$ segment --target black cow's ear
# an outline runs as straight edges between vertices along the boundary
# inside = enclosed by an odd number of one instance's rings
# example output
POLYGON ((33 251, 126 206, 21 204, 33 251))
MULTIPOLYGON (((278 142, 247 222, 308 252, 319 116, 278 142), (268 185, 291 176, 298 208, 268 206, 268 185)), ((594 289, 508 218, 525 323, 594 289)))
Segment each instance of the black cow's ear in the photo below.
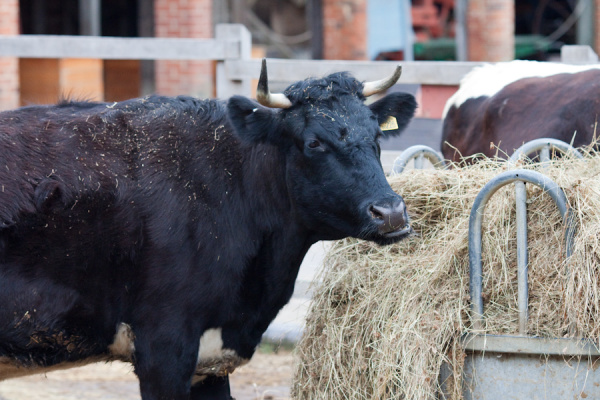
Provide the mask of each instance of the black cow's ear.
POLYGON ((253 101, 243 96, 234 96, 229 99, 227 106, 228 116, 239 138, 245 141, 252 143, 268 142, 279 136, 277 134, 279 122, 278 112, 259 105, 253 101))
POLYGON ((403 131, 413 117, 417 104, 415 98, 410 93, 392 93, 373 103, 369 107, 376 116, 384 135, 396 135, 403 131))

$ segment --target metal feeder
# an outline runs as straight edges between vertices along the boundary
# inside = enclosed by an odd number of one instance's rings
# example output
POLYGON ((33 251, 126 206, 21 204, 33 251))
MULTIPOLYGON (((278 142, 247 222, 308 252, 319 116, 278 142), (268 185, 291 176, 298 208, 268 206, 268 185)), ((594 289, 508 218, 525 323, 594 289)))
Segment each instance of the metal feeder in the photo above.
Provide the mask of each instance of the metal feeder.
POLYGON ((402 152, 400 156, 398 156, 394 162, 392 170, 394 174, 399 174, 403 172, 410 160, 414 159, 414 169, 423 169, 424 167, 423 163, 424 159, 428 159, 434 166, 444 167, 446 164, 442 157, 435 150, 428 146, 422 145, 416 145, 408 148, 402 152))
MULTIPOLYGON (((483 213, 488 200, 499 188, 513 182, 534 184, 542 188, 552 197, 562 214, 565 227, 565 242, 567 257, 571 256, 573 236, 575 229, 572 217, 567 209, 565 195, 555 182, 539 172, 517 169, 500 174, 485 185, 476 198, 470 214, 469 232, 470 289, 473 327, 473 332, 464 336, 463 345, 467 355, 464 366, 464 380, 463 395, 466 400, 493 399, 541 399, 558 400, 578 398, 600 399, 600 373, 597 369, 600 356, 597 346, 591 340, 555 338, 526 337, 528 313, 528 290, 527 277, 528 271, 526 205, 524 186, 521 197, 517 198, 517 244, 519 335, 492 335, 481 333, 484 326, 482 292, 481 239, 483 213)), ((442 391, 440 398, 447 399, 444 382, 452 373, 445 364, 441 369, 440 380, 442 391)))

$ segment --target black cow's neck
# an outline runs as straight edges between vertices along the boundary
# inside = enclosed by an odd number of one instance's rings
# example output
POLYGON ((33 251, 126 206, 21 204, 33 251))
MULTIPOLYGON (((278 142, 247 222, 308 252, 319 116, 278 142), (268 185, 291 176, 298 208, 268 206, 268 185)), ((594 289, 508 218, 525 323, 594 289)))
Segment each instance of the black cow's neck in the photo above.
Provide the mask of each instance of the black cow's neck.
POLYGON ((239 299, 235 313, 236 317, 228 328, 224 332, 225 345, 231 345, 243 357, 250 357, 265 331, 278 312, 291 298, 300 264, 309 248, 314 242, 310 234, 297 219, 289 197, 285 177, 285 159, 279 150, 266 144, 252 149, 244 158, 243 173, 244 178, 243 189, 244 206, 252 213, 251 228, 255 237, 260 237, 254 253, 250 256, 244 266, 242 282, 239 288, 239 299))

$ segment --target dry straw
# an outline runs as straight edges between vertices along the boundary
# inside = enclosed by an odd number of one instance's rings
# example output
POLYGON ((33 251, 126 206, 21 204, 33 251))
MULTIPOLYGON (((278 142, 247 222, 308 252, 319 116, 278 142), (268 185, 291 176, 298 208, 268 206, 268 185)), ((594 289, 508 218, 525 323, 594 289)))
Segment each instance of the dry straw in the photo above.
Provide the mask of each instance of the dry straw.
MULTIPOLYGON (((460 345, 460 337, 470 330, 469 307, 468 225, 471 206, 480 189, 493 177, 510 168, 507 164, 491 160, 484 160, 472 166, 457 166, 449 170, 411 170, 391 179, 391 185, 406 201, 416 234, 409 239, 387 247, 353 239, 340 240, 332 248, 320 278, 322 282, 316 289, 305 332, 296 350, 297 365, 292 390, 294 399, 436 399, 439 391, 438 376, 442 362, 448 363, 454 372, 450 387, 452 399, 462 399, 460 389, 464 353, 460 345)), ((567 337, 570 325, 576 328, 572 335, 598 340, 600 336, 600 286, 598 281, 600 265, 600 157, 589 150, 583 160, 565 158, 545 164, 545 168, 535 164, 519 165, 546 174, 563 188, 578 224, 573 257, 566 262, 562 219, 551 197, 533 185, 527 185, 529 241, 529 334, 546 337, 567 337)), ((507 185, 492 196, 485 210, 483 226, 483 292, 487 333, 516 334, 518 330, 514 185, 507 185)))

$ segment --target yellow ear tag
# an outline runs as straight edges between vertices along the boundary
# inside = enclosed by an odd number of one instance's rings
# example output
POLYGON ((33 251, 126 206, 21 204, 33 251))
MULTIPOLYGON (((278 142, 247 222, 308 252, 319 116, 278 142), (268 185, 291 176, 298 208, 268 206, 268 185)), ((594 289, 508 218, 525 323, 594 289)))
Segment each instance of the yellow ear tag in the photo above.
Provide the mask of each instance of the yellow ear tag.
POLYGON ((384 131, 393 130, 398 129, 398 126, 396 118, 392 116, 389 116, 380 126, 381 130, 384 131))

